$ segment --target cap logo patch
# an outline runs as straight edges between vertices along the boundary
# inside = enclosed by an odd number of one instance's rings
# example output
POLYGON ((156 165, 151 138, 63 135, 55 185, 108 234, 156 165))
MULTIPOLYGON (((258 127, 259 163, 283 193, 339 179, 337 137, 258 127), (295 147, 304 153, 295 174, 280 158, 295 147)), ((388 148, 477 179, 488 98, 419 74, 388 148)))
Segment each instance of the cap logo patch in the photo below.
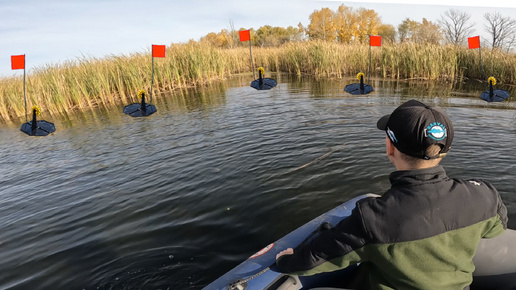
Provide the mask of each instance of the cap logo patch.
POLYGON ((436 122, 432 122, 424 131, 425 137, 429 137, 435 140, 439 141, 445 139, 447 135, 445 126, 440 123, 436 122))
POLYGON ((392 142, 397 143, 398 141, 395 136, 394 132, 391 130, 389 129, 391 128, 387 128, 387 133, 389 137, 392 142))

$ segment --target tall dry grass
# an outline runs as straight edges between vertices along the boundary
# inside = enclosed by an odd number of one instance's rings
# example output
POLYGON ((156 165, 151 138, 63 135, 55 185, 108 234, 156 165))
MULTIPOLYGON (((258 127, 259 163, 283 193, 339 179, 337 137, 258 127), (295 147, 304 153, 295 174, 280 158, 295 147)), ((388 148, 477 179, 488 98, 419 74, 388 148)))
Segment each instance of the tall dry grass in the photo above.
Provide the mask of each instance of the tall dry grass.
MULTIPOLYGON (((394 45, 385 45, 381 47, 372 47, 371 52, 371 76, 386 78, 405 79, 447 80, 451 81, 460 80, 464 78, 481 79, 478 50, 470 50, 462 47, 425 44, 403 43, 394 45)), ((291 43, 277 49, 277 63, 271 64, 271 68, 279 71, 300 74, 306 73, 321 76, 334 76, 338 77, 354 75, 361 71, 365 73, 369 70, 369 47, 362 45, 342 45, 334 43, 314 42, 307 42, 302 45, 291 43)), ((486 76, 493 75, 502 83, 509 84, 516 84, 516 55, 499 51, 484 50, 482 57, 483 65, 486 76)))
MULTIPOLYGON (((110 56, 100 59, 94 58, 72 61, 68 61, 58 65, 39 67, 30 71, 27 77, 26 86, 28 108, 38 104, 42 109, 44 114, 56 115, 77 110, 93 109, 100 106, 107 107, 124 102, 134 101, 138 90, 144 89, 149 92, 151 85, 152 60, 149 53, 137 53, 132 55, 122 56, 110 56)), ((236 73, 250 71, 246 61, 250 58, 244 49, 232 52, 218 49, 197 43, 188 44, 175 44, 167 48, 166 58, 154 58, 154 79, 153 94, 198 85, 236 73)), ((24 117, 25 111, 23 95, 23 78, 0 78, 0 121, 12 121, 24 117)))
MULTIPOLYGON (((150 53, 137 53, 124 56, 109 56, 101 59, 93 58, 65 62, 61 64, 41 67, 31 70, 27 78, 26 88, 29 108, 33 105, 39 105, 45 114, 57 115, 78 110, 88 110, 101 106, 107 108, 115 104, 126 102, 135 101, 136 91, 143 89, 149 92, 151 84, 151 60, 150 53)), ((376 77, 400 79, 459 80, 466 78, 481 79, 478 50, 470 50, 460 47, 404 43, 372 48, 371 76, 376 77)), ((239 73, 251 72, 251 65, 248 48, 220 49, 212 47, 204 43, 191 42, 187 44, 174 44, 167 48, 165 58, 154 58, 155 69, 153 94, 199 85, 239 73)), ((346 45, 317 41, 288 43, 280 47, 268 48, 253 47, 253 55, 255 67, 262 66, 271 71, 331 77, 355 76, 359 71, 367 73, 369 60, 369 47, 362 45, 346 45)), ((25 111, 23 96, 23 81, 21 77, 0 79, 0 121, 7 122, 23 119, 25 111)), ((486 78, 492 75, 496 77, 499 83, 512 84, 516 83, 516 55, 484 49, 482 59, 486 78)))

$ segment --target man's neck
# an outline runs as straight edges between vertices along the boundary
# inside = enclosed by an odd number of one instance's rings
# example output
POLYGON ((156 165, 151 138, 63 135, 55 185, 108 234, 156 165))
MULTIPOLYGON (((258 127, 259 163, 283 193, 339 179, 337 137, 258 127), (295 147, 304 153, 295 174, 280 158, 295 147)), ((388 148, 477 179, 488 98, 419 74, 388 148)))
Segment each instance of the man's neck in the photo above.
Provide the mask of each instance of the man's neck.
POLYGON ((413 170, 430 168, 434 167, 438 165, 442 159, 442 158, 427 160, 423 160, 422 158, 420 162, 412 163, 406 162, 405 160, 400 157, 396 158, 391 159, 391 161, 394 165, 398 171, 407 170, 413 170))
POLYGON ((438 163, 436 163, 431 165, 417 166, 409 166, 405 164, 400 166, 395 166, 398 171, 414 170, 421 169, 431 168, 436 166, 440 164, 438 163))

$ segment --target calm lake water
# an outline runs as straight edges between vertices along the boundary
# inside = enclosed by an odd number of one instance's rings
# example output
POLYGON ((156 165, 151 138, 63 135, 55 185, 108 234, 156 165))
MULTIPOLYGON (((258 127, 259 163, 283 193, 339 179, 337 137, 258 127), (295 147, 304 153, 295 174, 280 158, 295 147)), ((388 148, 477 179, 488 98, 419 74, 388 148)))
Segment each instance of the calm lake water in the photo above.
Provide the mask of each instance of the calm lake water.
POLYGON ((155 97, 158 113, 146 118, 132 118, 121 113, 124 106, 57 119, 43 115, 43 119, 56 123, 57 132, 47 137, 29 137, 18 130, 21 124, 1 125, 0 133, 0 289, 200 289, 263 247, 324 212, 355 196, 366 193, 381 193, 390 187, 388 176, 393 169, 384 154, 384 134, 376 129, 376 120, 410 98, 443 107, 455 124, 455 140, 452 150, 442 163, 450 176, 467 178, 478 177, 491 181, 500 192, 509 210, 511 228, 516 228, 516 102, 514 96, 502 103, 486 103, 478 98, 482 90, 481 84, 470 84, 459 87, 446 84, 382 81, 374 81, 375 92, 363 97, 345 94, 342 88, 353 80, 300 78, 277 75, 278 86, 270 91, 257 91, 248 87, 251 77, 242 77, 203 89, 155 97))

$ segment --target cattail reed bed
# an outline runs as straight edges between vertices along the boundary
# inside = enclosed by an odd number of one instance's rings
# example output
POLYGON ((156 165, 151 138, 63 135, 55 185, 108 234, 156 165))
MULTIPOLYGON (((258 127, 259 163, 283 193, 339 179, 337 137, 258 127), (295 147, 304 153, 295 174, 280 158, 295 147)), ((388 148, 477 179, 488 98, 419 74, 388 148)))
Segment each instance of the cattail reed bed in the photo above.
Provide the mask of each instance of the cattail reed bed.
MULTIPOLYGON (((28 108, 38 104, 45 114, 56 115, 116 105, 135 101, 137 91, 143 89, 149 92, 151 81, 151 60, 150 53, 136 53, 124 56, 109 56, 105 58, 92 58, 65 62, 61 64, 34 68, 27 76, 26 88, 28 108)), ((403 43, 372 48, 371 76, 380 78, 461 81, 465 78, 481 79, 478 50, 469 50, 463 47, 424 44, 403 43)), ((174 44, 167 48, 165 58, 155 58, 154 63, 155 69, 153 95, 157 96, 160 92, 171 91, 201 85, 225 78, 238 73, 251 72, 251 65, 248 48, 244 46, 230 49, 215 48, 205 43, 190 42, 186 44, 174 44)), ((263 66, 268 71, 283 72, 301 75, 307 74, 323 77, 338 77, 353 76, 360 72, 368 73, 369 47, 365 45, 347 45, 318 41, 288 43, 279 47, 253 47, 253 55, 255 66, 263 66)), ((23 79, 20 77, 0 78, 0 121, 5 122, 23 120, 25 112, 23 93, 23 79)), ((499 84, 516 84, 516 54, 483 49, 482 59, 486 76, 495 76, 499 84)))

